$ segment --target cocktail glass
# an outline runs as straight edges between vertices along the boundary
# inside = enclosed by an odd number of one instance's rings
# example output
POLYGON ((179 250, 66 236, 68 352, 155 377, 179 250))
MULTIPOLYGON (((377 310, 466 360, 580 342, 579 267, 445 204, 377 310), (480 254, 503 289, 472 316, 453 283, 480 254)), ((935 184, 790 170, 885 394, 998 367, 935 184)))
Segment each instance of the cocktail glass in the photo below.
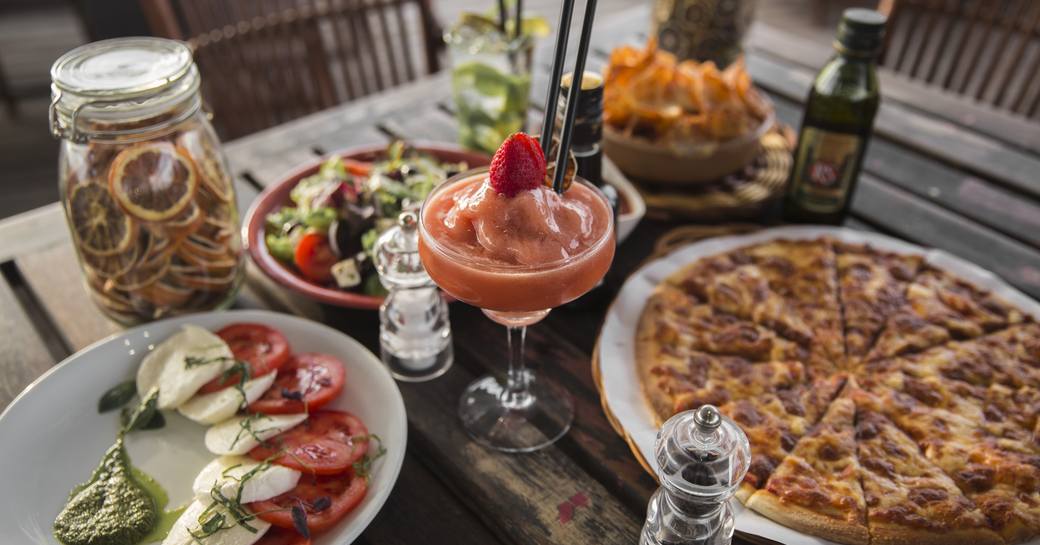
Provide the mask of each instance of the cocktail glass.
POLYGON ((590 192, 594 206, 595 221, 607 221, 608 225, 601 235, 583 250, 567 258, 537 266, 490 263, 444 244, 431 234, 429 208, 440 196, 449 195, 453 186, 487 178, 487 168, 460 173, 440 185, 425 200, 420 213, 419 234, 419 253, 425 268, 436 284, 452 297, 479 308, 491 319, 507 328, 509 353, 507 373, 503 379, 491 375, 480 378, 468 386, 460 400, 459 412, 464 428, 477 442, 494 449, 507 452, 530 452, 552 444, 567 432, 573 420, 573 406, 569 394, 525 366, 524 349, 526 328, 546 317, 552 309, 580 297, 601 281, 611 264, 615 248, 613 215, 608 201, 596 187, 577 177, 569 191, 590 192))

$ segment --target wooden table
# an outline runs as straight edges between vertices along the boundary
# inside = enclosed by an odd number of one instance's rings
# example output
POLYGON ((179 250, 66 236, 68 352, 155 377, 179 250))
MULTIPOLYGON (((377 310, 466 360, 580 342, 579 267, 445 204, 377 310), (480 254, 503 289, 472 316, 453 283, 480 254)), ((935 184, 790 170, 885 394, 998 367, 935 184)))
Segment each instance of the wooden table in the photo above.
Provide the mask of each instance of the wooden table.
MULTIPOLYGON (((635 543, 655 482, 641 469, 604 417, 590 371, 590 356, 606 306, 626 276, 647 256, 657 237, 675 225, 647 219, 621 247, 604 289, 582 308, 561 308, 528 333, 529 358, 543 363, 541 371, 573 393, 576 406, 575 426, 558 444, 532 455, 503 455, 487 451, 466 438, 454 412, 462 387, 481 373, 504 370, 505 332, 474 309, 460 304, 451 306, 457 363, 446 376, 425 384, 400 384, 409 415, 410 435, 405 464, 396 488, 380 515, 361 537, 361 543, 401 543, 512 544, 635 543)), ((943 96, 938 97, 885 75, 885 99, 847 226, 881 232, 947 250, 988 268, 1035 297, 1040 295, 1040 129, 943 96)), ((0 222, 0 409, 43 371, 72 353, 119 329, 100 315, 85 294, 59 205, 55 204, 0 222)), ((227 144, 226 149, 236 177, 242 212, 259 191, 295 165, 334 150, 397 138, 455 141, 457 129, 445 74, 314 115, 227 144)), ((757 83, 772 95, 780 120, 798 126, 803 99, 815 72, 830 52, 760 23, 751 34, 748 65, 757 83)), ((286 293, 253 270, 235 306, 268 308, 308 316, 344 330, 378 353, 377 313, 322 307, 286 293)), ((619 42, 643 43, 649 10, 641 7, 596 25, 590 68, 601 67, 610 49, 619 42)), ((550 56, 542 52, 535 76, 534 119, 543 102, 550 56)))

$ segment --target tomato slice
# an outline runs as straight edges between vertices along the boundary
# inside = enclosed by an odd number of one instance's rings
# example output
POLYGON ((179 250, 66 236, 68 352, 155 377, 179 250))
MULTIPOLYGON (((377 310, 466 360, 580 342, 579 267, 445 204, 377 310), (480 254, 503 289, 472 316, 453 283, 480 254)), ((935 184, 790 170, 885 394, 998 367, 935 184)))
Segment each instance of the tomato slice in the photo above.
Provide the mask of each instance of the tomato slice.
MULTIPOLYGON (((253 323, 234 323, 217 331, 217 335, 227 343, 236 359, 247 362, 250 367, 250 375, 254 378, 276 371, 286 364, 290 358, 290 349, 288 341, 280 331, 265 325, 253 323)), ((211 393, 238 383, 240 379, 238 372, 226 377, 219 377, 200 388, 200 393, 211 393)))
POLYGON ((365 496, 367 489, 367 479, 356 475, 353 471, 336 475, 304 475, 294 489, 269 500, 247 504, 248 508, 260 518, 279 528, 293 529, 294 525, 291 512, 292 507, 297 506, 304 510, 309 531, 313 533, 319 533, 332 527, 358 506, 365 496))
POLYGON ((367 429, 360 419, 347 412, 333 411, 319 411, 310 415, 303 423, 271 439, 250 451, 249 456, 256 460, 266 460, 276 456, 274 463, 300 471, 321 475, 329 475, 341 473, 348 470, 368 452, 370 437, 367 429))
POLYGON ((311 545, 311 541, 292 530, 284 529, 273 525, 255 545, 311 545))
POLYGON ((291 414, 316 411, 337 397, 342 391, 345 380, 345 366, 340 360, 330 355, 315 353, 294 354, 280 370, 272 386, 257 400, 249 405, 249 411, 267 414, 291 414))
POLYGON ((301 238, 297 244, 294 256, 294 263, 297 268, 306 279, 318 283, 330 283, 333 279, 331 269, 338 259, 331 247, 327 235, 320 233, 308 233, 301 238))

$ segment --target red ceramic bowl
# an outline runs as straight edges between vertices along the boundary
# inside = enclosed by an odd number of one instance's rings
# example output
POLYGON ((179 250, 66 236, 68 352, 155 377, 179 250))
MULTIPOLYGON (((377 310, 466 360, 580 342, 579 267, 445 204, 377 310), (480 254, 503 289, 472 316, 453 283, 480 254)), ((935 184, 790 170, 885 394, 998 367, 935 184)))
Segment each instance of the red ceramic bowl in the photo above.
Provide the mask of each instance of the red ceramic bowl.
MULTIPOLYGON (((283 264, 269 253, 264 240, 264 223, 267 215, 291 203, 289 196, 291 190, 301 179, 316 173, 323 162, 330 156, 338 155, 344 158, 370 162, 385 158, 386 145, 370 145, 337 152, 299 167, 275 183, 267 187, 255 200, 246 215, 243 227, 243 232, 246 248, 253 260, 265 274, 279 284, 319 302, 349 308, 378 309, 383 298, 328 287, 310 282, 283 264)), ((490 157, 481 153, 468 150, 455 145, 424 142, 411 142, 413 148, 444 162, 466 162, 470 168, 484 166, 490 163, 490 157)))

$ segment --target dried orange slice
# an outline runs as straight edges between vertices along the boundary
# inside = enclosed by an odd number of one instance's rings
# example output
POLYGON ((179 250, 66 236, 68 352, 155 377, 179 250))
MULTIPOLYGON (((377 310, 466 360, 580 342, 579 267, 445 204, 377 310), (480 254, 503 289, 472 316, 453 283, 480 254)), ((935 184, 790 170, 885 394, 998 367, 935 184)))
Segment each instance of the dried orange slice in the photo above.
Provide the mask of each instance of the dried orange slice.
POLYGON ((108 280, 105 285, 106 290, 118 289, 133 293, 135 291, 152 284, 165 275, 170 267, 170 261, 167 257, 166 259, 157 259, 148 263, 140 263, 124 274, 108 280))
POLYGON ((194 294, 194 290, 174 285, 167 278, 163 278, 137 291, 136 295, 160 308, 173 307, 180 307, 187 303, 194 294))
POLYGON ((97 256, 112 256, 128 250, 133 242, 136 229, 132 219, 123 212, 104 186, 97 184, 83 184, 75 187, 70 194, 68 204, 68 217, 79 248, 84 252, 97 256))
POLYGON ((191 203, 198 183, 198 178, 195 166, 189 155, 169 142, 144 142, 124 149, 114 159, 109 170, 108 181, 111 193, 123 208, 131 215, 144 221, 159 222, 176 217, 191 203))
POLYGON ((219 151, 213 143, 213 139, 199 131, 186 131, 177 140, 179 146, 191 154, 198 168, 202 184, 201 189, 205 190, 210 195, 220 201, 229 202, 233 197, 233 193, 231 181, 220 161, 219 151))
POLYGON ((124 252, 109 256, 100 256, 85 252, 80 253, 83 264, 88 268, 96 275, 103 278, 108 278, 122 275, 131 269, 137 262, 139 257, 143 252, 145 246, 142 242, 138 242, 124 252))

